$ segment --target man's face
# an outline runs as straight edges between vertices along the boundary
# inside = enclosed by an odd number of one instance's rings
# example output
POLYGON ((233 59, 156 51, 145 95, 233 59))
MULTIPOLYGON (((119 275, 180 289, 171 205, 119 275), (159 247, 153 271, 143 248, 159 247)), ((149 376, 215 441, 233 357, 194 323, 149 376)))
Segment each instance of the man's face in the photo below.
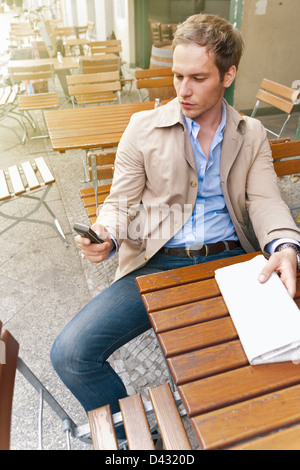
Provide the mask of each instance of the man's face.
POLYGON ((224 93, 226 87, 230 86, 235 76, 235 66, 231 67, 230 72, 226 72, 223 82, 221 82, 219 71, 215 63, 213 53, 208 53, 206 48, 193 44, 181 44, 175 47, 173 58, 174 84, 181 107, 184 115, 195 120, 195 121, 211 111, 218 109, 221 104, 224 93))

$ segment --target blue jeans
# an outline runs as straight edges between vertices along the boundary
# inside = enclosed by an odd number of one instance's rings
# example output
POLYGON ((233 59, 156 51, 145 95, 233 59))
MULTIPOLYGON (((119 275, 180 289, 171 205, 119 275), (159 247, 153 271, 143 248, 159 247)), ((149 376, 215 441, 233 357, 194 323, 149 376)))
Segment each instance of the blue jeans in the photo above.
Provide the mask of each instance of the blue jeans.
POLYGON ((76 317, 67 325, 55 341, 51 353, 51 360, 54 368, 64 383, 87 411, 109 404, 113 413, 119 411, 118 400, 127 396, 126 387, 107 361, 110 355, 122 346, 151 327, 148 317, 135 282, 136 277, 148 274, 239 255, 244 253, 243 248, 237 248, 231 251, 225 251, 217 255, 191 258, 176 257, 166 254, 157 254, 142 268, 117 281, 102 292, 80 311, 76 317))

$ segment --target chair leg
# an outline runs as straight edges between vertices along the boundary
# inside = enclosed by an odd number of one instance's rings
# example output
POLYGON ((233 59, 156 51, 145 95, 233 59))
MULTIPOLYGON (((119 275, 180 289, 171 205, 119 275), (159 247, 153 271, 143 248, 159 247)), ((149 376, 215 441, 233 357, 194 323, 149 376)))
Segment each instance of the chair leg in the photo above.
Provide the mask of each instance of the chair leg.
MULTIPOLYGON (((42 449, 42 435, 43 413, 43 401, 45 400, 47 403, 60 419, 63 424, 63 429, 66 434, 67 444, 67 448, 70 449, 70 435, 73 435, 77 428, 77 426, 74 422, 52 395, 38 379, 31 370, 19 356, 17 365, 17 369, 30 384, 40 395, 40 401, 39 424, 39 448, 42 449)), ((85 442, 92 443, 89 439, 82 438, 81 440, 85 442)))
MULTIPOLYGON (((39 197, 27 194, 22 194, 17 198, 21 198, 21 197, 38 201, 35 207, 24 216, 17 216, 9 215, 0 211, 0 216, 1 216, 10 220, 14 220, 14 222, 0 232, 0 236, 7 231, 22 221, 36 223, 49 226, 55 229, 55 230, 67 248, 69 245, 58 220, 53 212, 45 201, 45 199, 52 185, 50 184, 45 188, 43 195, 39 197), (53 218, 53 222, 50 222, 31 218, 30 216, 39 209, 43 204, 44 206, 53 218)), ((1 203, 0 207, 4 204, 9 202, 12 200, 6 200, 1 203)))
POLYGON ((260 103, 260 100, 257 100, 257 101, 251 115, 251 117, 254 117, 255 116, 260 103))

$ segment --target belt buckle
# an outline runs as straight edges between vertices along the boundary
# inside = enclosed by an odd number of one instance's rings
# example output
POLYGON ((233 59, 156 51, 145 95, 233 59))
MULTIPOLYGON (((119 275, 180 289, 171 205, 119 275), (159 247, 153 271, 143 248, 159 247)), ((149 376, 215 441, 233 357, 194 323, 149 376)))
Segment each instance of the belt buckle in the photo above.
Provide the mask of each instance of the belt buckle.
POLYGON ((185 248, 185 250, 187 254, 188 257, 191 258, 192 258, 192 257, 190 253, 190 247, 189 246, 185 248))
POLYGON ((204 248, 205 246, 205 254, 203 256, 207 257, 209 254, 209 248, 207 244, 203 245, 204 248))
MULTIPOLYGON (((196 250, 199 251, 201 251, 204 247, 205 249, 205 254, 200 256, 202 256, 207 257, 209 254, 209 249, 208 245, 204 244, 203 244, 200 249, 196 250)), ((193 258, 190 253, 190 248, 192 248, 188 246, 188 247, 185 248, 186 253, 189 258, 193 258)))

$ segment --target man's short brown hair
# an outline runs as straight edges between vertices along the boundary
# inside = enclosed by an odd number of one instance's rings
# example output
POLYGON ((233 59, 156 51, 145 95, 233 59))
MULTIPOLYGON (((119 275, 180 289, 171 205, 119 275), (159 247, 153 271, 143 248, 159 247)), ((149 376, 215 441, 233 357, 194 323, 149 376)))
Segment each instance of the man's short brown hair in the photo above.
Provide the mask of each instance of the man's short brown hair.
POLYGON ((193 43, 207 48, 207 51, 215 53, 215 62, 220 74, 221 81, 223 81, 225 74, 232 65, 238 66, 243 52, 244 44, 240 31, 224 19, 216 15, 204 14, 197 14, 190 17, 177 27, 173 41, 173 51, 179 44, 188 44, 193 43))

